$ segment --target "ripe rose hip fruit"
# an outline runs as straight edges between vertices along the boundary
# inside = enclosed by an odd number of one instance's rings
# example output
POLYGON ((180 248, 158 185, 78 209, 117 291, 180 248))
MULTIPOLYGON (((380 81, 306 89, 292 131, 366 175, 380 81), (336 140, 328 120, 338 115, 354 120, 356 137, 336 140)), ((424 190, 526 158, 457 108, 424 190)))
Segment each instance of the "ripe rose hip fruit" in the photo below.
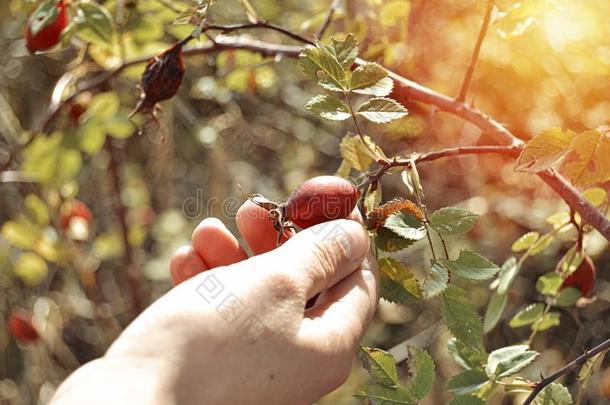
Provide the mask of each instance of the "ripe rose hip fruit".
POLYGON ((31 53, 47 50, 58 44, 62 33, 68 24, 68 13, 64 0, 48 0, 40 5, 33 14, 29 17, 26 30, 26 46, 31 53))
POLYGON ((32 315, 27 311, 20 309, 15 309, 10 314, 8 322, 8 327, 11 334, 18 342, 25 344, 34 342, 39 339, 39 335, 32 322, 32 315))
POLYGON ((360 196, 359 190, 351 183, 345 179, 334 176, 320 176, 308 180, 296 189, 289 198, 283 208, 283 218, 290 221, 302 228, 307 228, 328 221, 338 219, 347 218, 354 209, 360 196))
POLYGON ((84 220, 88 225, 91 225, 93 221, 93 217, 92 213, 88 207, 82 202, 78 200, 74 200, 65 204, 60 215, 60 225, 64 231, 68 231, 70 228, 70 224, 73 218, 80 218, 84 220))
POLYGON ((590 295, 595 284, 596 274, 595 266, 590 257, 586 256, 576 270, 566 278, 561 288, 572 287, 579 289, 583 297, 586 297, 590 295))

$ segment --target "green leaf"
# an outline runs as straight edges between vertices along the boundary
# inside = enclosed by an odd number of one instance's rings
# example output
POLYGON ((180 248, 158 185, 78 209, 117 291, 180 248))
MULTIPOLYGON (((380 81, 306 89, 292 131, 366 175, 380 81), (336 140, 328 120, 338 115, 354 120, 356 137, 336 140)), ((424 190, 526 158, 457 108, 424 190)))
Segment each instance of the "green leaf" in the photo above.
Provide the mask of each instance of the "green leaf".
POLYGON ((579 187, 602 183, 610 180, 610 152, 610 134, 607 129, 602 130, 594 130, 586 131, 577 135, 572 142, 570 151, 566 156, 562 171, 575 186, 579 187))
POLYGON ((509 257, 502 266, 498 276, 498 282, 497 293, 503 295, 507 293, 509 288, 511 287, 520 269, 519 263, 517 261, 515 257, 509 257))
POLYGON ((342 66, 346 70, 350 68, 353 64, 358 54, 358 44, 353 34, 349 34, 342 40, 335 38, 332 39, 330 48, 335 56, 337 60, 342 66))
POLYGON ((484 405, 487 403, 478 397, 470 396, 460 396, 451 400, 448 405, 484 405))
MULTIPOLYGON (((90 104, 85 113, 85 117, 83 119, 85 122, 90 119, 95 118, 106 121, 105 120, 113 118, 119 113, 120 101, 118 94, 113 91, 100 93, 93 97, 90 104)), ((90 2, 85 4, 91 4, 90 2)))
POLYGON ((552 225, 555 230, 564 226, 570 222, 570 216, 568 212, 558 212, 560 213, 553 214, 546 218, 546 222, 552 225))
POLYGON ((422 239, 426 236, 426 230, 423 224, 416 216, 409 212, 399 211, 389 216, 382 226, 390 230, 399 236, 413 243, 422 239))
POLYGON ((391 388, 376 384, 367 384, 354 395, 358 398, 369 400, 376 405, 415 405, 416 401, 408 391, 401 387, 391 388))
POLYGON ((498 379, 508 377, 515 374, 528 365, 540 354, 535 351, 529 350, 529 346, 525 345, 516 345, 501 348, 493 351, 489 355, 487 364, 485 369, 489 378, 498 379))
POLYGON ((100 151, 103 146, 106 139, 103 123, 97 119, 89 119, 78 127, 77 133, 79 148, 90 155, 93 155, 100 151))
POLYGON ((473 252, 467 251, 461 251, 457 260, 451 261, 443 259, 438 261, 442 263, 453 273, 462 278, 471 281, 479 281, 491 279, 500 269, 499 267, 482 256, 473 252))
POLYGON ((554 303, 555 306, 567 308, 572 307, 581 296, 581 292, 576 288, 572 287, 568 287, 562 289, 557 296, 554 303))
POLYGON ((136 131, 134 125, 126 115, 118 115, 106 120, 104 124, 107 134, 115 138, 122 139, 126 139, 132 136, 136 131))
POLYGON ((357 113, 368 120, 378 124, 387 123, 405 116, 407 114, 407 110, 399 103, 394 100, 387 98, 372 98, 359 106, 357 113))
POLYGON ((590 203, 594 206, 598 207, 607 202, 608 198, 606 190, 600 187, 596 187, 583 191, 582 196, 590 203))
POLYGON ((538 319, 532 324, 531 329, 537 331, 544 331, 556 326, 560 325, 560 312, 551 312, 546 314, 542 317, 538 319))
POLYGON ((447 287, 449 280, 449 273, 445 265, 437 261, 438 262, 433 263, 427 275, 424 280, 422 287, 423 292, 426 299, 432 298, 443 292, 447 287))
POLYGON ((12 245, 20 249, 33 249, 41 235, 41 230, 33 224, 27 221, 6 221, 2 227, 2 237, 8 241, 12 245))
POLYGON ((388 229, 384 227, 379 227, 376 232, 376 238, 375 238, 377 246, 380 250, 387 252, 395 252, 403 250, 415 243, 411 240, 404 239, 388 229))
POLYGON ((551 296, 556 296, 563 283, 563 280, 561 276, 553 271, 554 272, 549 272, 538 278, 536 284, 536 288, 538 292, 544 295, 551 296))
POLYGON ((47 278, 48 272, 48 267, 45 260, 33 252, 26 252, 21 255, 14 265, 13 270, 14 274, 18 277, 29 287, 36 287, 42 283, 47 278))
POLYGON ((430 222, 431 226, 439 233, 447 235, 458 235, 469 231, 475 224, 479 216, 463 208, 450 207, 446 207, 438 210, 431 215, 430 222))
POLYGON ((520 237, 513 243, 511 248, 513 252, 520 252, 528 249, 538 240, 540 236, 538 232, 533 231, 524 234, 520 237))
POLYGON ((391 388, 399 386, 399 379, 394 359, 390 354, 380 349, 365 347, 361 347, 359 352, 361 361, 364 367, 368 372, 375 383, 391 388))
POLYGON ((87 42, 112 44, 113 40, 114 29, 113 18, 109 11, 103 6, 93 2, 81 3, 78 6, 76 16, 74 20, 77 25, 79 33, 87 42))
POLYGON ((577 378, 580 381, 585 380, 598 371, 601 366, 603 359, 607 353, 607 351, 603 351, 593 356, 586 361, 581 368, 578 373, 577 378))
POLYGON ((572 398, 567 388, 560 384, 556 383, 551 383, 540 392, 532 402, 533 405, 572 405, 572 398))
POLYGON ((487 353, 482 353, 466 346, 455 338, 451 338, 448 342, 448 351, 451 356, 458 365, 465 369, 481 369, 485 363, 487 358, 487 353))
POLYGON ((421 299, 423 293, 416 276, 408 269, 406 265, 391 257, 385 257, 378 260, 379 271, 395 283, 388 283, 387 287, 392 287, 388 294, 384 294, 383 283, 382 284, 382 297, 388 295, 390 299, 389 300, 393 302, 410 303, 421 299), (394 291, 397 287, 405 291, 403 292, 394 291), (400 296, 400 299, 395 299, 400 296))
POLYGON ((342 121, 350 118, 351 114, 348 106, 342 101, 333 96, 319 95, 314 97, 306 104, 305 109, 314 114, 318 115, 326 120, 335 121, 342 121))
POLYGON ((500 294, 496 292, 492 296, 486 310, 483 323, 484 327, 484 332, 487 333, 491 331, 499 322, 507 304, 508 298, 507 294, 500 294))
POLYGON ((305 47, 300 55, 301 65, 306 74, 319 85, 329 90, 343 92, 346 88, 346 77, 344 69, 330 49, 318 45, 305 47))
POLYGON ((434 384, 435 374, 435 366, 433 361, 429 354, 424 350, 413 347, 408 347, 409 356, 408 365, 410 378, 405 386, 406 390, 418 400, 423 399, 429 392, 434 384))
POLYGON ((391 93, 393 87, 393 83, 392 79, 388 77, 387 71, 383 67, 376 63, 372 62, 368 62, 363 65, 357 67, 353 73, 350 82, 350 90, 356 93, 381 97, 386 96, 391 93))
POLYGON ((542 314, 544 311, 544 305, 541 303, 535 303, 527 306, 516 314, 509 322, 509 326, 513 328, 521 327, 533 324, 542 314))
POLYGON ((555 239, 555 235, 552 233, 547 233, 539 238, 532 246, 529 251, 529 254, 533 256, 538 254, 542 252, 551 245, 551 244, 555 239))
POLYGON ((50 220, 49 212, 47 206, 47 205, 44 201, 34 194, 28 194, 24 201, 24 206, 26 211, 29 215, 38 225, 45 226, 49 224, 50 220))
POLYGON ((475 392, 484 386, 488 381, 488 377, 483 371, 477 370, 466 370, 450 378, 447 383, 447 390, 456 395, 467 395, 475 392))
POLYGON ((406 304, 412 304, 418 302, 419 298, 410 293, 405 287, 402 283, 393 280, 384 274, 380 275, 380 284, 379 288, 381 297, 386 300, 393 303, 406 304))
POLYGON ((552 167, 560 159, 565 155, 575 135, 572 131, 567 130, 565 131, 560 128, 551 128, 544 131, 532 139, 526 144, 517 161, 516 171, 524 171, 530 173, 536 173, 552 167))
POLYGON ((32 14, 29 18, 28 22, 32 35, 34 36, 47 27, 54 23, 57 18, 59 14, 59 9, 57 6, 58 0, 47 0, 41 4, 32 14))
POLYGON ((465 345, 481 352, 485 352, 483 344, 483 327, 481 319, 475 307, 467 296, 465 291, 453 284, 449 284, 445 290, 441 298, 441 307, 444 318, 450 333, 465 345))

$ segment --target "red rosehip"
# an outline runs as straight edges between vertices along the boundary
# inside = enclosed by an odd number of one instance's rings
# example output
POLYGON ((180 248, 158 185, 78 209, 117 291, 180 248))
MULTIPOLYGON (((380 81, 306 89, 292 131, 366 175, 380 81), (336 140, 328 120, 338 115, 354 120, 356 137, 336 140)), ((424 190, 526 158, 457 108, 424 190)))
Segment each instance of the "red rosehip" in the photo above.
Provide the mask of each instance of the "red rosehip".
POLYGON ((64 0, 48 0, 39 6, 33 14, 28 19, 26 34, 26 46, 31 53, 47 50, 58 44, 62 33, 68 24, 68 13, 64 0))
POLYGON ((346 180, 335 176, 320 176, 311 179, 305 182, 294 191, 287 201, 284 207, 284 218, 291 221, 302 229, 328 221, 338 219, 347 218, 354 209, 360 196, 359 190, 353 184, 346 180))
POLYGON ((595 284, 596 276, 596 271, 595 266, 591 258, 586 255, 583 260, 576 270, 566 278, 561 288, 572 287, 579 289, 583 297, 586 297, 590 295, 595 284))
POLYGON ((17 341, 23 344, 32 343, 39 339, 39 335, 32 322, 32 314, 27 311, 20 309, 15 309, 10 314, 8 322, 8 327, 11 334, 17 341))
POLYGON ((70 228, 70 224, 73 218, 80 218, 84 220, 88 225, 91 225, 93 221, 93 217, 92 213, 88 207, 82 202, 78 200, 74 200, 65 204, 60 215, 60 225, 64 231, 68 231, 70 228))

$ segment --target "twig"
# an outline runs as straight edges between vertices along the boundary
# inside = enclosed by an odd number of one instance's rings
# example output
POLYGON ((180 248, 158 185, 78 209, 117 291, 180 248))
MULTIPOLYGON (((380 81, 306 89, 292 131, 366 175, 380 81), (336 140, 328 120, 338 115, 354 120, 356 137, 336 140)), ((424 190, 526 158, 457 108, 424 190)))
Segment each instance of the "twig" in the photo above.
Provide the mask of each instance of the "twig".
POLYGON ((323 37, 330 25, 338 7, 341 2, 341 0, 333 0, 327 15, 323 23, 320 27, 316 35, 316 38, 321 41, 323 37))
POLYGON ((544 388, 556 380, 564 374, 579 366, 581 366, 590 358, 610 348, 610 339, 608 339, 590 350, 585 352, 580 356, 557 371, 553 374, 540 380, 540 381, 536 383, 533 390, 524 402, 523 405, 529 405, 544 388))
POLYGON ((124 261, 123 266, 129 287, 131 296, 133 313, 134 317, 138 315, 143 308, 143 304, 140 290, 141 276, 133 257, 133 251, 129 239, 129 230, 127 222, 127 209, 121 200, 122 189, 120 175, 120 159, 118 155, 119 149, 114 145, 112 140, 108 139, 105 146, 109 153, 110 159, 108 169, 109 177, 114 200, 114 209, 119 223, 124 251, 123 256, 124 261))
POLYGON ((269 22, 261 21, 254 22, 242 23, 224 25, 205 23, 204 25, 204 29, 219 30, 226 34, 232 32, 244 29, 269 29, 280 33, 300 43, 313 44, 313 41, 299 34, 293 32, 285 28, 269 22))
MULTIPOLYGON (((455 115, 475 125, 491 137, 504 148, 508 148, 511 156, 516 156, 523 147, 524 143, 497 121, 473 107, 442 94, 391 71, 387 71, 389 75, 403 91, 405 96, 412 100, 438 107, 442 111, 455 115)), ((583 198, 581 194, 563 177, 554 170, 537 173, 541 179, 545 182, 573 209, 580 214, 582 220, 598 230, 606 239, 610 241, 610 219, 606 218, 604 214, 583 198)), ((290 57, 297 57, 301 51, 301 47, 264 42, 241 37, 219 37, 198 47, 185 50, 184 56, 207 54, 226 49, 243 49, 259 53, 264 56, 284 55, 290 57)), ((146 62, 149 58, 144 58, 128 62, 113 71, 104 73, 93 79, 96 82, 79 89, 61 104, 70 101, 83 91, 89 90, 106 82, 123 71, 127 67, 146 62)), ((43 123, 43 128, 47 127, 58 114, 61 105, 51 107, 43 123)), ((358 58, 355 63, 362 64, 367 62, 363 59, 358 58)), ((312 44, 312 42, 303 37, 303 43, 312 44)), ((455 154, 460 154, 459 149, 455 154)))
POLYGON ((471 59, 466 72, 458 95, 456 100, 462 102, 464 101, 474 73, 475 68, 483 42, 487 33, 490 22, 494 4, 494 0, 488 0, 484 19, 479 32, 477 38, 471 57, 471 59))

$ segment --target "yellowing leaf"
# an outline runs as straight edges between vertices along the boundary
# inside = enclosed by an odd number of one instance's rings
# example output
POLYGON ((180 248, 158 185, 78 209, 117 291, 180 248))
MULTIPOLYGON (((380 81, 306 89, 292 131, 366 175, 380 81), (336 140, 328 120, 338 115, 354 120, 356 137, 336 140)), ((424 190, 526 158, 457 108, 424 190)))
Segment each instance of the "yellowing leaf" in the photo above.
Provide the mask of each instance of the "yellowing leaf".
POLYGON ((584 132, 578 135, 573 141, 570 153, 566 157, 565 162, 562 169, 564 173, 575 186, 586 186, 601 183, 610 180, 610 133, 605 128, 603 131, 593 130, 584 132))
POLYGON ((377 157, 371 152, 380 150, 368 136, 364 136, 364 140, 358 136, 347 134, 342 140, 340 144, 340 152, 343 159, 349 163, 352 168, 361 172, 366 172, 371 164, 377 157))
POLYGON ((529 141, 525 146, 518 159, 516 171, 522 171, 532 173, 543 171, 553 166, 567 151, 575 135, 572 131, 566 130, 559 128, 552 128, 544 131, 529 141))
POLYGON ((14 274, 20 278, 28 287, 35 287, 45 280, 48 274, 48 266, 44 259, 32 252, 26 252, 20 256, 14 266, 13 270, 14 274))

